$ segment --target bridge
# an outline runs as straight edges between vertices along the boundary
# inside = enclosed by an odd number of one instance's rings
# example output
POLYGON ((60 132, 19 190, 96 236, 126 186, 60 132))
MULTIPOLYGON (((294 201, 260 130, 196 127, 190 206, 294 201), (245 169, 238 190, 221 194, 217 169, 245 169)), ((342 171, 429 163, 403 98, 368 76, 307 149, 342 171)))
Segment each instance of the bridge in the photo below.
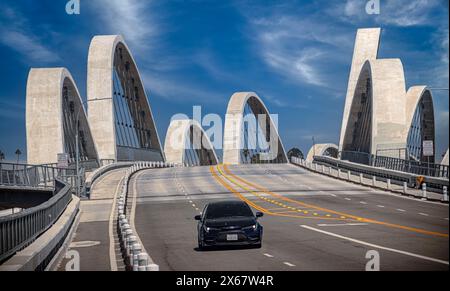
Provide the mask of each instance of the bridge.
POLYGON ((88 97, 84 104, 69 70, 62 68, 31 69, 27 87, 27 125, 28 165, 0 163, 0 270, 183 271, 223 270, 264 271, 287 270, 366 270, 369 252, 376 251, 382 259, 382 270, 448 270, 448 231, 449 227, 448 192, 448 160, 439 164, 434 154, 434 110, 431 90, 424 86, 414 86, 406 91, 404 74, 400 59, 377 59, 381 29, 358 29, 339 144, 314 144, 306 158, 288 156, 277 128, 277 121, 256 92, 237 92, 230 97, 223 129, 223 156, 217 153, 216 143, 196 119, 175 119, 170 122, 163 148, 156 128, 148 97, 132 55, 122 36, 95 36, 88 53, 88 97), (239 200, 265 215, 259 219, 265 230, 261 248, 224 248, 198 249, 195 218, 210 201, 239 200), (431 144, 431 154, 425 146, 431 144))

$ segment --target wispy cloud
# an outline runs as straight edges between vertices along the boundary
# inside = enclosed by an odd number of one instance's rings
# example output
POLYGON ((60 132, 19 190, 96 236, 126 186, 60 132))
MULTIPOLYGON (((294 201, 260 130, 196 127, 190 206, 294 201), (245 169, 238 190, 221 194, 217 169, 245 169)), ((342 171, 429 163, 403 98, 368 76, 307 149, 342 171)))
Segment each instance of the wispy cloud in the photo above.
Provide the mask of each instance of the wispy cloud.
POLYGON ((158 16, 154 8, 156 2, 152 0, 97 0, 95 1, 90 1, 89 4, 94 6, 97 10, 102 12, 99 14, 101 19, 111 34, 121 34, 125 37, 127 42, 136 50, 143 51, 147 51, 155 47, 158 42, 154 39, 161 34, 161 23, 157 20, 158 16))
POLYGON ((53 63, 60 60, 58 54, 45 44, 44 40, 32 31, 32 28, 27 19, 17 11, 12 8, 5 5, 0 5, 0 43, 19 53, 24 56, 26 61, 45 63, 53 63))
POLYGON ((331 6, 331 9, 328 9, 328 13, 339 17, 343 20, 353 23, 374 19, 376 23, 386 25, 392 25, 402 27, 416 26, 431 25, 435 24, 435 16, 436 9, 439 9, 444 1, 438 0, 384 0, 380 1, 380 14, 375 16, 366 14, 366 5, 368 1, 354 0, 348 0, 331 6))

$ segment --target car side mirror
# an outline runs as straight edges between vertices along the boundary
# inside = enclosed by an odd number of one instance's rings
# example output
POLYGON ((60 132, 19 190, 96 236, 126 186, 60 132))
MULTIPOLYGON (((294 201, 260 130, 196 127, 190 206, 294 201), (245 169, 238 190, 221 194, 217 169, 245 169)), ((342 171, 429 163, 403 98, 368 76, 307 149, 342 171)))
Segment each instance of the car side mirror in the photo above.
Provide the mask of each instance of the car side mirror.
POLYGON ((264 215, 264 213, 260 212, 256 212, 256 216, 257 218, 265 216, 264 215))
POLYGON ((200 221, 201 219, 201 215, 196 215, 194 218, 195 220, 200 221))

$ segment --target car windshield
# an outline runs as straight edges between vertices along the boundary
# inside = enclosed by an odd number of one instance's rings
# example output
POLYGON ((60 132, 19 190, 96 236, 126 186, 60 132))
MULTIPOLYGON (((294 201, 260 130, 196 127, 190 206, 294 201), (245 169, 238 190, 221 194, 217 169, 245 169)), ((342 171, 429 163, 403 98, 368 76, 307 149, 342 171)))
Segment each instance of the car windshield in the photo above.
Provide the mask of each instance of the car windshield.
POLYGON ((241 203, 230 203, 228 204, 212 204, 208 206, 206 215, 206 219, 215 219, 229 217, 253 217, 253 213, 248 205, 241 203))

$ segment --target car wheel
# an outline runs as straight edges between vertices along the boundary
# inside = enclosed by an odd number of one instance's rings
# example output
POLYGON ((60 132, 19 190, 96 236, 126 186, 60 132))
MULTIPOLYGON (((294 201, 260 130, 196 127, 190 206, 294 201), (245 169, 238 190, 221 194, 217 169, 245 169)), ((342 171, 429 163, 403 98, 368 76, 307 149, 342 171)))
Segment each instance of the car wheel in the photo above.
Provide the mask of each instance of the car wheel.
POLYGON ((198 248, 199 250, 203 250, 204 248, 203 242, 200 240, 198 240, 198 248))
POLYGON ((259 243, 254 245, 256 249, 257 247, 258 249, 262 247, 262 242, 259 243))

